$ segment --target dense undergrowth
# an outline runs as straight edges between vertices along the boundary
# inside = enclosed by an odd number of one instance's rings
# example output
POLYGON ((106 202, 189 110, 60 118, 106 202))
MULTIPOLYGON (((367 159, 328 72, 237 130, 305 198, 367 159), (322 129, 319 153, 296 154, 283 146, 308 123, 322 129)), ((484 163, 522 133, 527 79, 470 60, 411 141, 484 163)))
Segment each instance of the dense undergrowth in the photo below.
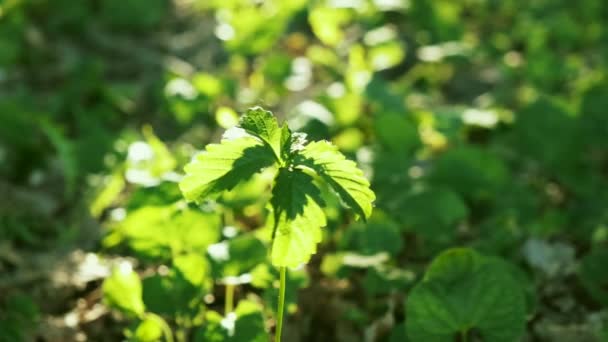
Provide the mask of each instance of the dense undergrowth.
POLYGON ((376 195, 372 217, 357 222, 357 208, 329 186, 316 183, 326 224, 309 264, 288 271, 284 341, 604 341, 608 339, 608 60, 608 4, 601 0, 569 1, 417 0, 307 1, 189 0, 7 0, 0 2, 0 341, 268 341, 275 329, 279 273, 269 255, 272 230, 271 200, 272 169, 257 174, 222 195, 187 204, 178 186, 184 175, 183 168, 198 151, 228 135, 247 109, 261 104, 311 141, 328 140, 362 168, 376 195))

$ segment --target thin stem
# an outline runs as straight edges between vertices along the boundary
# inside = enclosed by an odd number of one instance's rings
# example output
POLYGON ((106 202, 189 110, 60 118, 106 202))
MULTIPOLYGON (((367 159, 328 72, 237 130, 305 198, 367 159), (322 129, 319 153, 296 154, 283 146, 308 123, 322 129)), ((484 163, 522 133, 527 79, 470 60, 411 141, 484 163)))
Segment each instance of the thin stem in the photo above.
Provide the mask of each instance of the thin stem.
POLYGON ((233 213, 232 209, 226 208, 224 211, 224 226, 233 226, 235 221, 234 212, 233 213))
POLYGON ((173 335, 172 331, 170 327, 164 319, 158 315, 149 312, 145 314, 154 319, 158 322, 161 327, 163 334, 165 337, 166 342, 174 342, 173 335))
POLYGON ((233 311, 234 305, 234 295, 235 285, 231 284, 226 284, 225 291, 225 315, 227 315, 233 311))
POLYGON ((279 298, 277 314, 277 323, 275 335, 275 342, 281 342, 281 337, 283 320, 284 304, 285 299, 286 277, 286 267, 282 266, 284 267, 280 267, 280 279, 279 298))
POLYGON ((464 329, 466 330, 461 331, 461 342, 467 342, 468 340, 468 329, 464 329))

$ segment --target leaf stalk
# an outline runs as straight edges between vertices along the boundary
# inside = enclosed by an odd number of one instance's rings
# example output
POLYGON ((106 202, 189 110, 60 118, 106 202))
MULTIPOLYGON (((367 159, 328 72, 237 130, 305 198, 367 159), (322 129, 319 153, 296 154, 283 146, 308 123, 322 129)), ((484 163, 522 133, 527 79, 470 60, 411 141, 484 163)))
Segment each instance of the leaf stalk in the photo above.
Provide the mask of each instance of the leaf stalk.
POLYGON ((280 342, 281 340, 282 327, 283 323, 284 304, 285 300, 286 278, 286 268, 287 267, 283 266, 279 268, 280 274, 280 282, 279 295, 277 315, 277 325, 275 335, 275 342, 280 342))

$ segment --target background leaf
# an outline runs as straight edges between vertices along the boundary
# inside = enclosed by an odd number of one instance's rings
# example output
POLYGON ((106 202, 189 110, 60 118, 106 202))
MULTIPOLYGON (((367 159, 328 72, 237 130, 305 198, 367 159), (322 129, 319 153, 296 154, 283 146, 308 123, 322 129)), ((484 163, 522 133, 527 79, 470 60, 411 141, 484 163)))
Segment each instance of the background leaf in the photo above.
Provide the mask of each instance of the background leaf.
POLYGON ((442 253, 430 265, 422 281, 413 288, 406 302, 408 336, 413 341, 451 341, 455 335, 478 333, 486 341, 514 341, 521 337, 525 323, 525 300, 523 291, 501 260, 484 257, 469 249, 453 249, 442 253))
POLYGON ((121 267, 115 268, 110 276, 104 280, 103 287, 103 293, 105 302, 110 306, 126 313, 140 317, 144 314, 145 306, 142 297, 142 285, 139 277, 128 265, 124 264, 121 267))

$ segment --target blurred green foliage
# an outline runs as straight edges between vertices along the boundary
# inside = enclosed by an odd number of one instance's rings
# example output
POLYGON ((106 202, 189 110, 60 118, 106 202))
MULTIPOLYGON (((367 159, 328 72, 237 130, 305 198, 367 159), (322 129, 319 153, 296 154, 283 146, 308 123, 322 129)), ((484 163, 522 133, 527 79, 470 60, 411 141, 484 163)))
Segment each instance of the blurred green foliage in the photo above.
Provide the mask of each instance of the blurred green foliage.
MULTIPOLYGON (((368 223, 355 223, 328 187, 321 190, 327 222, 323 240, 309 266, 290 273, 287 298, 292 340, 335 340, 418 341, 449 340, 466 331, 470 340, 606 340, 608 325, 606 254, 608 250, 608 3, 603 0, 354 1, 146 0, 114 1, 0 0, 0 341, 45 340, 47 321, 68 314, 77 299, 100 288, 112 314, 101 320, 109 340, 156 341, 173 336, 176 341, 265 341, 273 333, 278 274, 266 254, 270 240, 267 222, 272 174, 262 173, 219 197, 186 205, 177 186, 185 166, 197 152, 237 124, 239 115, 255 104, 270 108, 295 130, 307 133, 310 140, 329 140, 364 170, 377 196, 373 215, 368 223), (61 309, 50 305, 49 281, 20 282, 32 255, 52 256, 75 248, 92 252, 116 265, 103 282, 91 281, 68 301, 57 295, 61 309), (236 286, 234 312, 223 312, 227 284, 236 286)), ((95 330, 85 325, 77 327, 96 340, 95 330)))

